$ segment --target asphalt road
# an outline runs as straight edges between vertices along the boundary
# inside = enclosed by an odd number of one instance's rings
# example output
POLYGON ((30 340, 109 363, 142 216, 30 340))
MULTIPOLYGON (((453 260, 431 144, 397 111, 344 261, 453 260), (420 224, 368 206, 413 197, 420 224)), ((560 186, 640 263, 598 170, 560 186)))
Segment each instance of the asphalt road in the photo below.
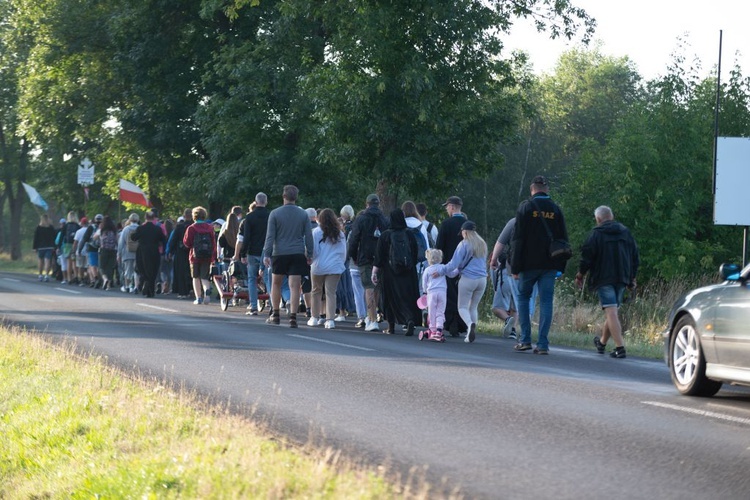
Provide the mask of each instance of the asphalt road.
POLYGON ((297 329, 266 325, 263 317, 247 317, 239 306, 222 312, 217 304, 197 306, 170 296, 151 298, 36 281, 35 276, 0 273, 0 318, 35 328, 55 338, 67 338, 125 368, 187 386, 250 415, 293 441, 340 448, 348 456, 408 477, 424 477, 441 493, 458 491, 469 498, 527 499, 673 498, 688 499, 750 499, 750 390, 726 387, 712 399, 682 397, 672 387, 666 366, 660 361, 632 358, 616 360, 592 352, 554 346, 554 332, 549 357, 512 352, 513 341, 479 336, 473 345, 454 338, 441 345, 403 336, 365 333, 348 322, 334 330, 301 326, 297 329))

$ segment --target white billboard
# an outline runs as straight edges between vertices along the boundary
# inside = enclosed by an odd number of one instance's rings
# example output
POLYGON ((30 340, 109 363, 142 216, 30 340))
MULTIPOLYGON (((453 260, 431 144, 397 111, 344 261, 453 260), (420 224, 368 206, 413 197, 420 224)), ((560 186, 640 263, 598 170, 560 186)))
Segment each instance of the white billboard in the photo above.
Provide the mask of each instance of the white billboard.
POLYGON ((717 146, 714 203, 714 224, 719 225, 750 226, 750 200, 747 195, 750 187, 750 138, 732 137, 717 137, 717 146))

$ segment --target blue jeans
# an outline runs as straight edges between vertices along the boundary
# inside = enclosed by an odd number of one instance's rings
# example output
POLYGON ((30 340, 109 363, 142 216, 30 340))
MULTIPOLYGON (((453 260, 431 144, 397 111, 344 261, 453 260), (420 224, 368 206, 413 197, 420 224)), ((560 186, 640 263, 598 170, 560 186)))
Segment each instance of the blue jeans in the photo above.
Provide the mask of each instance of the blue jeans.
MULTIPOLYGON (((508 275, 508 284, 509 282, 513 300, 513 305, 517 313, 518 311, 518 305, 520 301, 519 293, 518 288, 518 284, 519 280, 514 279, 511 275, 508 275)), ((538 293, 538 285, 533 287, 533 291, 530 298, 529 305, 529 314, 530 318, 533 317, 535 309, 538 293)))
POLYGON ((247 282, 250 306, 252 310, 257 311, 258 305, 258 295, 257 278, 261 264, 261 257, 248 255, 247 258, 247 276, 248 274, 247 282))
POLYGON ((553 303, 555 282, 557 271, 540 269, 523 271, 519 274, 518 283, 519 298, 518 313, 521 330, 521 336, 520 343, 531 344, 530 299, 536 284, 538 287, 538 293, 540 313, 539 320, 539 334, 536 348, 547 350, 549 345, 548 337, 553 315, 553 303))

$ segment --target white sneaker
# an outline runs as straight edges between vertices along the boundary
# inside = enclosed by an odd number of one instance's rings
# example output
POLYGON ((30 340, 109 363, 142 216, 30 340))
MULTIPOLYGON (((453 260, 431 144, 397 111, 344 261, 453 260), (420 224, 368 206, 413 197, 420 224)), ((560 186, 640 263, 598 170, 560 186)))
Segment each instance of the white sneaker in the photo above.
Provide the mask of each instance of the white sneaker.
POLYGON ((307 321, 307 325, 311 327, 317 326, 319 323, 319 319, 317 318, 312 317, 307 321))
POLYGON ((325 328, 328 329, 335 329, 335 321, 333 320, 327 320, 325 323, 325 328))
POLYGON ((376 321, 372 321, 372 322, 368 319, 366 319, 365 331, 369 332, 374 331, 379 331, 379 325, 376 321))
POLYGON ((317 323, 317 325, 321 326, 325 324, 326 323, 326 319, 322 318, 318 318, 317 323))
POLYGON ((334 321, 338 322, 342 322, 346 320, 346 317, 342 315, 340 315, 335 317, 334 321))
POLYGON ((44 275, 40 274, 38 276, 38 281, 41 281, 39 282, 43 281, 43 276, 44 275))
POLYGON ((124 285, 120 287, 120 291, 124 293, 127 293, 128 292, 128 288, 124 285))

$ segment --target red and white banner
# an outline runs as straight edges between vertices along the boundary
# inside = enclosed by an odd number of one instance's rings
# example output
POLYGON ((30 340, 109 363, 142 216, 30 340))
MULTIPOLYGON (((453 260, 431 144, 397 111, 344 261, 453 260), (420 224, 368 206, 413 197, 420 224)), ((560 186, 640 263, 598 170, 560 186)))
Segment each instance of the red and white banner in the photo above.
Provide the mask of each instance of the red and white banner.
POLYGON ((143 206, 150 207, 151 205, 148 199, 142 190, 134 184, 123 179, 120 179, 120 200, 130 203, 143 206))

